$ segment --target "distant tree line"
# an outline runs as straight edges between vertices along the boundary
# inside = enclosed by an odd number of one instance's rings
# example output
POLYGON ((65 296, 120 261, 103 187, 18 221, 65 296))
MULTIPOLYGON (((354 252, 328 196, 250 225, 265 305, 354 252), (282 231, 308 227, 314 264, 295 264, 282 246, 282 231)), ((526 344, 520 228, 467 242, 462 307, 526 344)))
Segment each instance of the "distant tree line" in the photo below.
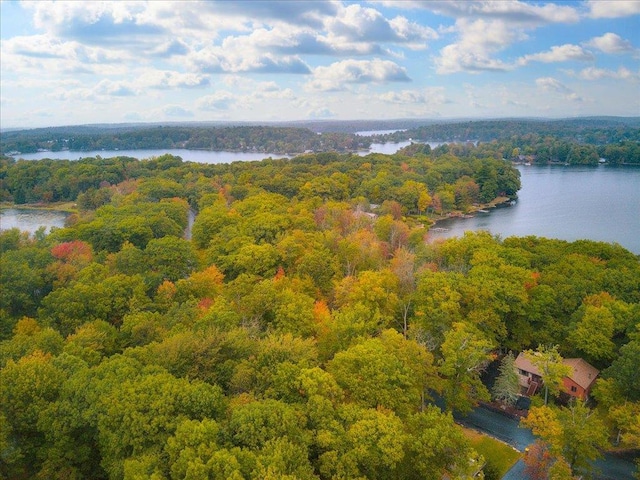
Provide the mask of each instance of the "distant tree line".
POLYGON ((75 151, 139 149, 199 149, 215 151, 254 151, 284 154, 289 153, 301 153, 307 151, 352 151, 369 149, 370 139, 347 133, 328 133, 320 134, 305 128, 258 126, 203 127, 189 126, 154 126, 148 127, 72 129, 45 129, 5 132, 0 143, 0 151, 4 154, 13 152, 30 153, 45 149, 51 151, 70 150, 75 151))
POLYGON ((366 150, 375 142, 394 142, 407 141, 461 143, 498 143, 497 147, 506 159, 517 158, 519 154, 533 156, 536 163, 597 164, 601 157, 613 164, 640 164, 640 120, 636 118, 617 118, 605 117, 562 120, 490 120, 424 124, 416 126, 417 121, 399 120, 393 124, 389 121, 311 122, 282 126, 237 125, 233 126, 184 125, 148 126, 87 126, 46 128, 3 132, 0 142, 0 153, 5 154, 14 152, 31 153, 41 150, 59 151, 65 149, 76 151, 142 149, 199 149, 215 151, 251 151, 280 154, 295 154, 309 151, 320 152, 334 151, 343 152, 366 150), (405 128, 394 133, 368 136, 353 133, 366 128, 405 128), (519 149, 514 158, 514 149, 519 149))
POLYGON ((525 137, 529 135, 550 136, 564 140, 570 140, 574 142, 598 145, 628 140, 640 141, 640 119, 615 119, 584 118, 580 119, 548 120, 525 120, 521 119, 501 120, 479 120, 463 122, 431 124, 383 135, 373 136, 375 141, 401 141, 411 138, 431 141, 454 142, 506 140, 515 137, 525 137))
POLYGON ((578 119, 574 120, 546 121, 501 120, 497 121, 472 121, 464 123, 434 124, 383 135, 372 136, 373 142, 399 142, 411 139, 416 142, 481 143, 492 143, 495 150, 500 152, 505 159, 518 160, 524 157, 532 163, 544 164, 549 163, 559 163, 575 165, 597 165, 602 157, 610 164, 640 164, 640 122, 635 122, 578 119))

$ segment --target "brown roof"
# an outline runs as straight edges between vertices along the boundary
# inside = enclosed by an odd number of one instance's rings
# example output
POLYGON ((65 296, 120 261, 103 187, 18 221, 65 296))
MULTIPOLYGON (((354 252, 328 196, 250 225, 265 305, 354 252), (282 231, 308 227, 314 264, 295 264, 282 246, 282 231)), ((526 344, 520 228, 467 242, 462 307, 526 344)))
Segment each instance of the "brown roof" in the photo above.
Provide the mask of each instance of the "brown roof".
POLYGON ((541 375, 537 367, 531 363, 531 361, 521 352, 516 359, 514 363, 515 367, 524 371, 532 373, 536 375, 541 376, 541 375))
MULTIPOLYGON (((569 359, 563 359, 563 363, 571 367, 572 369, 572 374, 567 376, 578 385, 586 390, 589 388, 599 373, 597 369, 581 358, 573 358, 569 359)), ((520 369, 534 374, 540 376, 540 373, 537 367, 531 363, 529 359, 521 352, 516 359, 514 365, 520 369)))
POLYGON ((575 383, 586 390, 595 380, 600 371, 581 358, 572 358, 570 359, 564 359, 563 363, 572 367, 573 371, 572 375, 569 376, 575 383))

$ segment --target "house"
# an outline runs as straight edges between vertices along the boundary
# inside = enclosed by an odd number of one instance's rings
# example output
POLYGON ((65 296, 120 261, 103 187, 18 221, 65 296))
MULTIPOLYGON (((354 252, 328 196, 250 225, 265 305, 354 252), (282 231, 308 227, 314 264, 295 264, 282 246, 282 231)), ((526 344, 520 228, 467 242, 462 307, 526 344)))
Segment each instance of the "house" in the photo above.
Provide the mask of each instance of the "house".
MULTIPOLYGON (((600 372, 582 358, 572 358, 568 359, 563 359, 563 364, 570 366, 573 373, 563 378, 563 383, 564 391, 567 395, 585 400, 589 395, 591 387, 600 372)), ((521 393, 528 396, 535 394, 542 385, 542 379, 538 368, 521 352, 516 359, 514 364, 519 376, 519 381, 521 388, 521 393)))
POLYGON ((588 397, 591 387, 600 371, 581 358, 572 358, 570 359, 564 359, 563 363, 572 367, 573 373, 567 377, 562 378, 565 392, 569 395, 584 400, 588 397))
POLYGON ((532 364, 528 358, 522 353, 520 353, 514 363, 516 369, 519 377, 519 382, 521 389, 521 394, 528 396, 534 395, 542 384, 542 379, 538 368, 532 364))

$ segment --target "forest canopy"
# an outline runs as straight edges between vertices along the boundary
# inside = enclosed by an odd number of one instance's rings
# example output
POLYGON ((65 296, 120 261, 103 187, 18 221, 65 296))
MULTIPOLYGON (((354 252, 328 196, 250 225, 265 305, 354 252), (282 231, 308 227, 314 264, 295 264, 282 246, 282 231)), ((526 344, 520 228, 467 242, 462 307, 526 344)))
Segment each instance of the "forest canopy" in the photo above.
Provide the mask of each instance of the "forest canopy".
MULTIPOLYGON (((78 162, 2 160, 2 198, 16 202, 76 201, 78 210, 66 227, 30 236, 15 229, 0 232, 0 475, 5 478, 180 479, 194 478, 405 479, 471 478, 483 469, 489 479, 492 466, 474 449, 451 417, 491 398, 480 374, 499 352, 556 344, 561 355, 584 358, 603 371, 596 395, 601 409, 591 412, 606 441, 625 449, 637 446, 639 396, 637 363, 640 346, 640 260, 618 245, 583 240, 572 242, 534 237, 500 239, 482 231, 439 242, 427 241, 432 216, 515 195, 520 187, 518 171, 489 145, 483 143, 387 155, 309 154, 287 159, 217 165, 193 164, 170 155, 139 161, 131 158, 87 159, 78 162)), ((585 465, 559 447, 553 450, 578 475, 585 465)), ((562 423, 564 412, 548 414, 562 423)))

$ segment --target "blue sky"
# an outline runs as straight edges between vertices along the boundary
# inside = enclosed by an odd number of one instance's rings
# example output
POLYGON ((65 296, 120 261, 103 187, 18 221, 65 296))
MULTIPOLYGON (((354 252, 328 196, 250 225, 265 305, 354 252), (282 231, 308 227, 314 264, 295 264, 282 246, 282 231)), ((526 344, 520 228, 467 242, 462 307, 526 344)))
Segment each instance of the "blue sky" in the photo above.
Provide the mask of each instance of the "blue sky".
POLYGON ((324 119, 567 117, 590 115, 640 116, 640 0, 578 1, 565 2, 481 1, 198 1, 20 2, 0 1, 0 121, 3 128, 105 123, 183 121, 270 121, 324 119))

